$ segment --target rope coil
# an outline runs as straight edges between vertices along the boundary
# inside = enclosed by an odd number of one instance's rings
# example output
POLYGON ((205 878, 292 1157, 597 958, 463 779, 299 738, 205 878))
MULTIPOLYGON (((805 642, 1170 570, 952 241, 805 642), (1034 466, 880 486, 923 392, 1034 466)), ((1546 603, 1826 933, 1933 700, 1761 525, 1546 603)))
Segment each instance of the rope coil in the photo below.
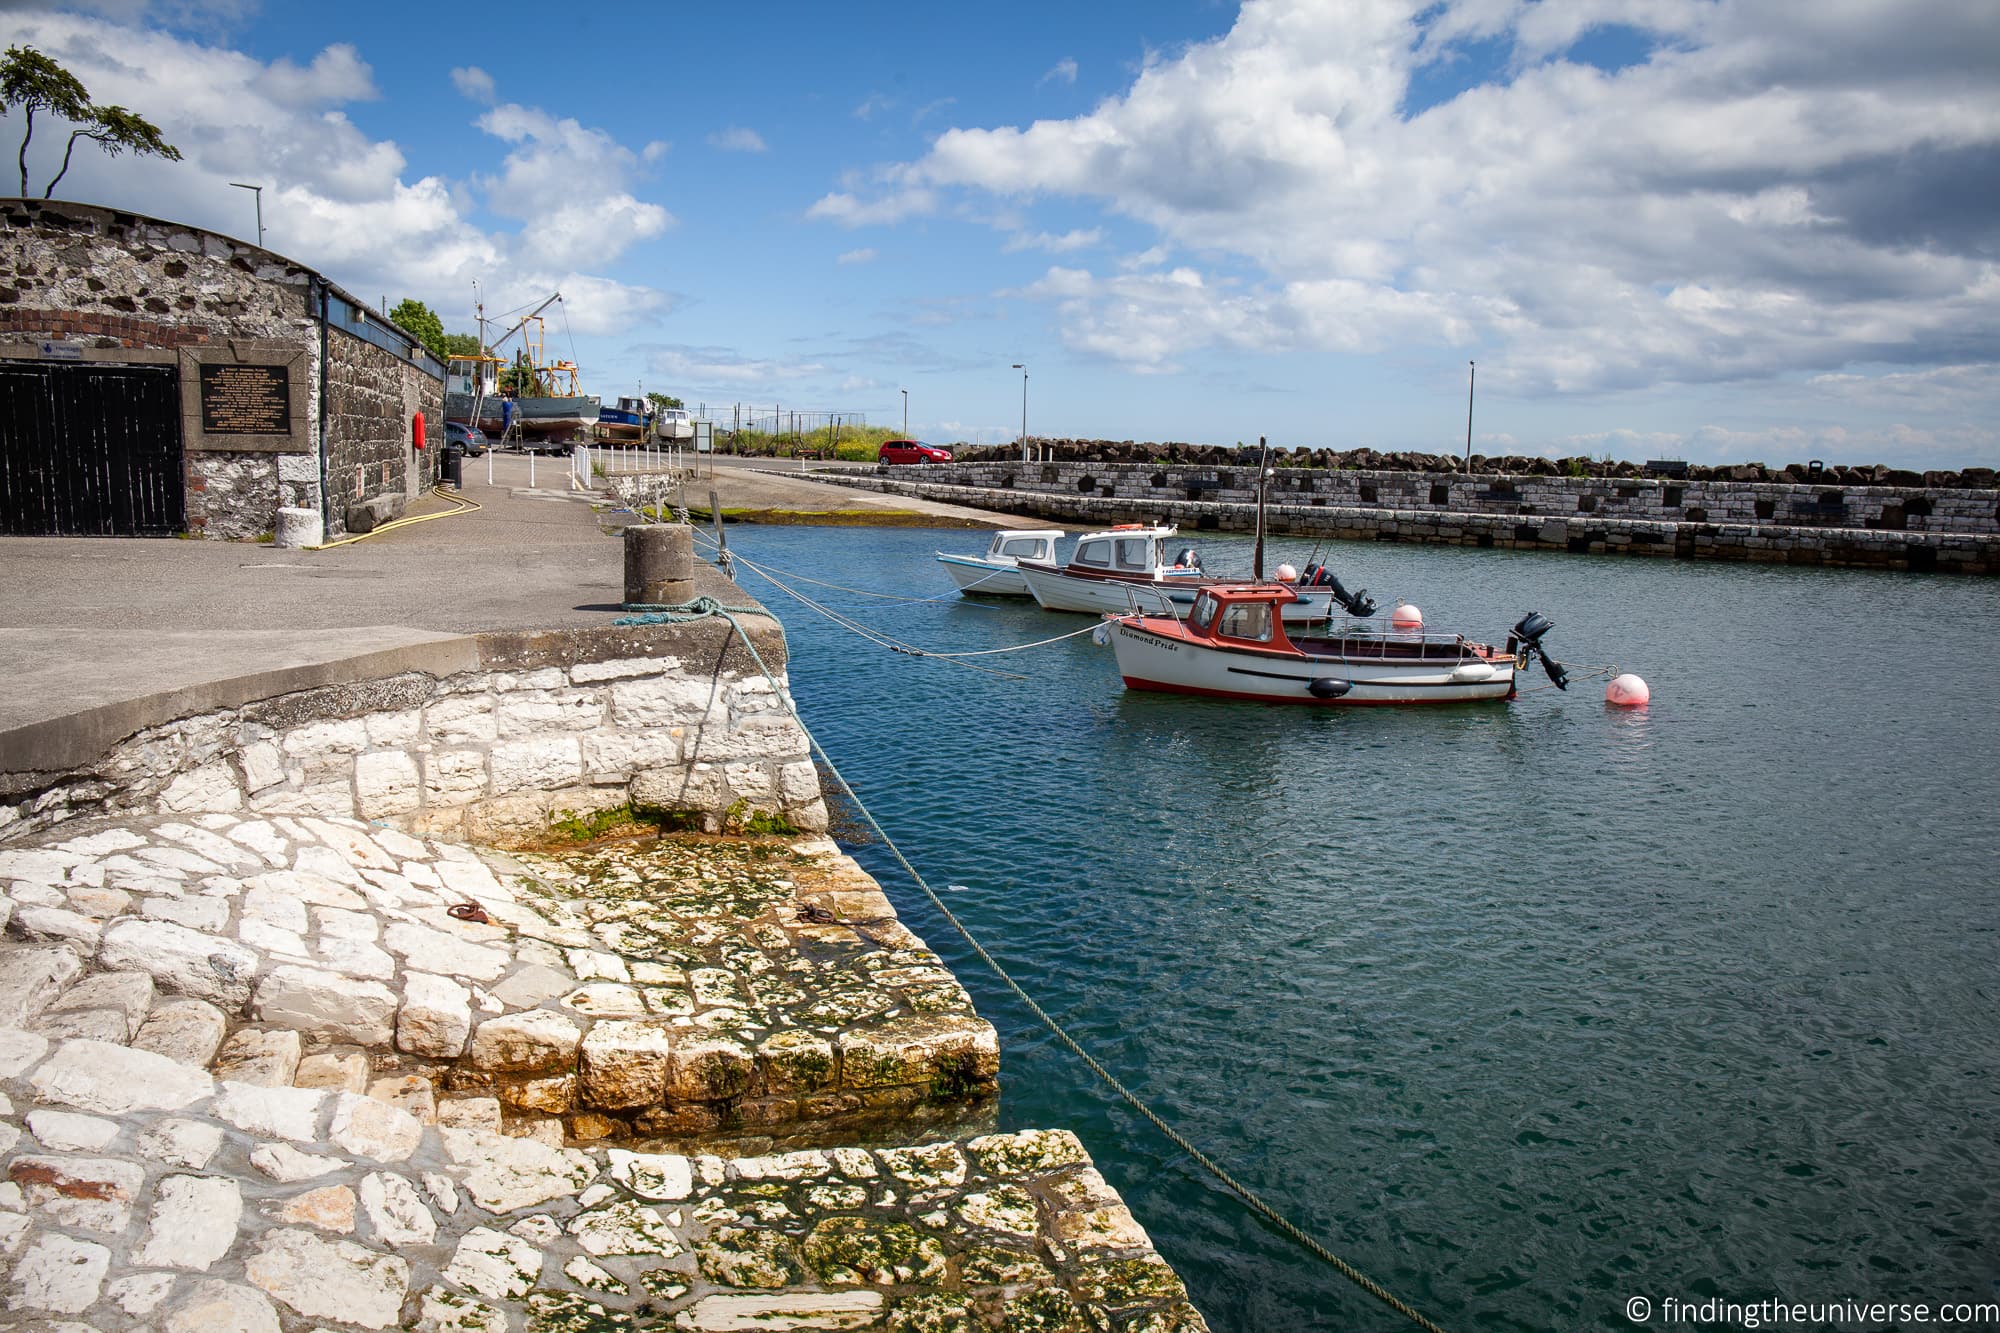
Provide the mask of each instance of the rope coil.
POLYGON ((1135 1111, 1266 1222, 1375 1299, 1428 1333, 1444 1333, 1443 1328, 1298 1227, 1164 1120, 1091 1055, 1061 1025, 1036 1002, 954 914, 886 832, 800 716, 789 694, 778 681, 734 616, 739 610, 768 615, 760 608, 730 608, 704 597, 676 607, 627 607, 641 614, 619 619, 618 624, 677 623, 713 615, 723 617, 738 636, 815 753, 867 823, 934 908, 977 955, 1050 1033, 1135 1111))

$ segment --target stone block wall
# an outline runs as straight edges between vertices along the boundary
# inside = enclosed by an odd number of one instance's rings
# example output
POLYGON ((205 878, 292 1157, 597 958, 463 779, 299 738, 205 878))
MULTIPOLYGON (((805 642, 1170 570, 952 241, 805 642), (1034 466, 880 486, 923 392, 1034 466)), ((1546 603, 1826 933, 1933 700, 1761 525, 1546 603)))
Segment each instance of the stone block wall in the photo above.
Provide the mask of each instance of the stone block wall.
MULTIPOLYGON (((1746 482, 1432 474, 1313 469, 1280 469, 1267 496, 1267 526, 1274 533, 1352 540, 1408 541, 1509 548, 1992 574, 2000 572, 2000 490, 1905 487, 1846 487, 1746 482)), ((1256 514, 1256 468, 1076 462, 1022 464, 1017 461, 899 467, 874 474, 824 472, 815 479, 1093 526, 1158 519, 1190 529, 1251 530, 1256 514)))
POLYGON ((244 811, 260 814, 356 817, 478 841, 505 842, 544 831, 552 816, 632 804, 691 814, 712 830, 759 813, 777 814, 800 829, 824 830, 827 815, 805 733, 783 704, 785 646, 775 623, 750 618, 745 625, 779 682, 775 689, 724 622, 476 636, 476 661, 440 675, 417 670, 307 689, 176 718, 131 734, 94 762, 63 772, 8 775, 0 838, 10 838, 82 815, 244 811))
POLYGON ((444 384, 405 359, 334 327, 327 331, 327 399, 325 443, 332 532, 346 531, 346 508, 382 495, 413 497, 436 480, 436 463, 444 441, 444 384), (412 449, 412 417, 421 410, 427 426, 426 448, 420 452, 412 449))

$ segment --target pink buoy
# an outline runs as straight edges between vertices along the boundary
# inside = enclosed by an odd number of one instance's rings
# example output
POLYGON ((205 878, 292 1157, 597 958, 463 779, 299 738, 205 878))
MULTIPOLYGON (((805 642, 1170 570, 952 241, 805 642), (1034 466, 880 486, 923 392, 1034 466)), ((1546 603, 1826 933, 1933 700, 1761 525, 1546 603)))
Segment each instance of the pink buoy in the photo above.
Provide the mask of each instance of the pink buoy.
POLYGON ((1607 686, 1605 698, 1607 704, 1620 707, 1642 707, 1648 704, 1651 692, 1645 681, 1636 674, 1626 673, 1613 678, 1607 686))
POLYGON ((1295 567, 1287 562, 1278 566, 1275 572, 1276 580, 1286 583, 1295 583, 1298 578, 1298 573, 1295 567))
POLYGON ((1420 629, 1423 624, 1422 613, 1417 606, 1400 602, 1393 610, 1390 618, 1392 626, 1398 629, 1420 629))

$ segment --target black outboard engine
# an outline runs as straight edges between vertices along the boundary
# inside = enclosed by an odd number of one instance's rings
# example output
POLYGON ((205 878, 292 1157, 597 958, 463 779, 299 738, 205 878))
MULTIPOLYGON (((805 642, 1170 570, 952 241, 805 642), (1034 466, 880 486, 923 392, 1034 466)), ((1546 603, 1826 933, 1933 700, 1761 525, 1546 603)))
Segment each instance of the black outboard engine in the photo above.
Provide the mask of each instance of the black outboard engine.
POLYGON ((1330 588, 1335 601, 1351 615, 1357 618, 1368 618, 1378 609, 1376 603, 1367 597, 1365 588, 1351 592, 1345 588, 1331 571, 1321 564, 1307 564, 1301 582, 1302 586, 1323 587, 1330 588))
POLYGON ((1508 640, 1508 648, 1522 655, 1524 661, 1539 656, 1548 679, 1557 689, 1567 691, 1567 670, 1548 654, 1541 640, 1554 627, 1554 623, 1537 612, 1531 611, 1513 627, 1508 640))
POLYGON ((1198 570, 1203 568, 1202 561, 1199 551, 1191 546, 1183 549, 1174 557, 1174 567, 1198 570))

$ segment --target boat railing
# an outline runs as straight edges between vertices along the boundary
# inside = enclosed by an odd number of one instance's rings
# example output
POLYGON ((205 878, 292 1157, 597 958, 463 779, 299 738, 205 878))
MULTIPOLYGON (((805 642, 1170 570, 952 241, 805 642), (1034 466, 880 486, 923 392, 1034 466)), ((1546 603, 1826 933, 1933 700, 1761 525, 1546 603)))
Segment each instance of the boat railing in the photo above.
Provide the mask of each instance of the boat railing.
POLYGON ((1450 660, 1459 662, 1479 660, 1480 656, 1463 634, 1428 634, 1421 631, 1379 630, 1351 617, 1336 626, 1329 620, 1326 635, 1297 636, 1293 645, 1310 659, 1332 661, 1450 660))
POLYGON ((1178 606, 1165 591, 1138 585, 1126 585, 1123 589, 1128 605, 1128 613, 1135 616, 1164 615, 1174 618, 1178 624, 1181 618, 1178 606), (1141 606, 1142 600, 1158 602, 1158 610, 1148 610, 1141 606))

